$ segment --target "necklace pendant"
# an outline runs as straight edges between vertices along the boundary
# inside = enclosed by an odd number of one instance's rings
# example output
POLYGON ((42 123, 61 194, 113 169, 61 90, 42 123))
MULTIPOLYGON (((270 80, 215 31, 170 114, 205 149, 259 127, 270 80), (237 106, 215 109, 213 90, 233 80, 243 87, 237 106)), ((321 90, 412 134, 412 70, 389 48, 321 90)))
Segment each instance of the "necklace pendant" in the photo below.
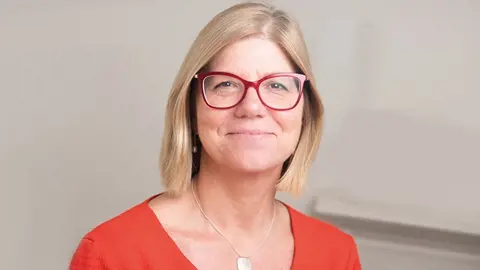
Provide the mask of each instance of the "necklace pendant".
POLYGON ((243 257, 239 257, 237 260, 237 269, 240 270, 251 270, 252 268, 251 262, 249 258, 243 257))

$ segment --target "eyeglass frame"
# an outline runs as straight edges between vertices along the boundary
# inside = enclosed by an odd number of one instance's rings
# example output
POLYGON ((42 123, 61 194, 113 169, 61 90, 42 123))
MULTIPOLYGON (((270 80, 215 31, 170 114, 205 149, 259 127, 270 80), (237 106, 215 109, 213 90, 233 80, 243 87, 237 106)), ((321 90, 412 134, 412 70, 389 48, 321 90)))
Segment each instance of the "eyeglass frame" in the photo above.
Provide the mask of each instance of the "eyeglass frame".
POLYGON ((244 79, 237 75, 232 73, 219 71, 214 71, 212 72, 201 72, 194 75, 194 79, 195 78, 199 80, 202 93, 202 97, 206 105, 213 109, 223 110, 230 109, 236 106, 242 102, 246 96, 248 89, 251 88, 255 89, 256 92, 259 99, 264 106, 272 110, 279 111, 287 111, 292 109, 296 107, 300 101, 303 94, 304 86, 307 81, 308 83, 308 78, 303 74, 291 72, 277 73, 273 73, 263 77, 255 81, 251 81, 244 79), (282 77, 284 76, 292 77, 300 80, 300 85, 299 94, 297 99, 295 103, 290 107, 281 109, 272 107, 266 104, 262 98, 260 92, 259 87, 261 83, 269 79, 277 77, 282 77), (212 106, 207 100, 205 91, 204 86, 204 81, 208 76, 212 76, 215 75, 219 75, 228 76, 232 77, 241 81, 245 88, 242 96, 236 104, 226 107, 220 107, 212 106))

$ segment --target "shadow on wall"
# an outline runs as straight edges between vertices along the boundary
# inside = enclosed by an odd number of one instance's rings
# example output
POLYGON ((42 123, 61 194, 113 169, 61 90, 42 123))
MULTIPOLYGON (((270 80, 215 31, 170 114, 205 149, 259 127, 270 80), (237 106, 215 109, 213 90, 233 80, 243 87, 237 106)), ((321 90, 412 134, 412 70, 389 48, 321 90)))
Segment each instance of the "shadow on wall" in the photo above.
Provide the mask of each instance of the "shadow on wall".
POLYGON ((372 25, 364 24, 359 26, 357 33, 357 45, 356 60, 357 91, 350 108, 333 139, 322 144, 318 162, 323 181, 332 183, 337 189, 376 201, 407 205, 414 207, 418 206, 434 211, 436 215, 464 216, 468 215, 480 217, 480 200, 474 190, 480 190, 480 172, 478 168, 480 163, 480 133, 471 131, 461 127, 443 123, 438 119, 426 117, 411 117, 394 111, 369 109, 366 104, 372 100, 373 90, 372 84, 375 80, 375 66, 383 63, 375 63, 376 52, 382 50, 382 35, 372 25))
MULTIPOLYGON (((376 110, 367 108, 373 94, 374 71, 375 50, 382 46, 380 34, 371 26, 365 25, 358 31, 357 64, 357 91, 351 106, 334 137, 321 145, 322 154, 318 156, 318 165, 325 192, 339 200, 354 198, 361 198, 369 203, 380 202, 372 207, 397 206, 409 206, 401 209, 423 208, 436 216, 461 222, 460 217, 470 217, 464 224, 472 225, 479 224, 480 214, 480 200, 478 196, 480 173, 480 133, 468 130, 460 126, 444 123, 441 119, 408 116, 396 111, 376 110)), ((362 232, 368 239, 377 237, 381 240, 393 244, 404 242, 407 250, 412 247, 425 246, 444 249, 445 245, 455 252, 471 253, 478 257, 478 236, 451 234, 445 232, 373 222, 341 216, 332 216, 314 213, 318 217, 343 228, 352 228, 362 232)), ((360 247, 370 260, 369 263, 378 266, 382 260, 377 253, 369 253, 369 247, 364 243, 360 247)), ((410 261, 411 257, 402 257, 400 253, 393 252, 392 259, 399 262, 403 260, 410 261)), ((424 264, 434 265, 437 259, 426 256, 424 264)), ((320 195, 317 200, 323 200, 320 195)))
POLYGON ((320 157, 326 174, 338 178, 347 178, 351 181, 356 181, 350 177, 355 176, 360 182, 362 177, 381 180, 380 184, 384 183, 388 189, 403 188, 404 184, 408 186, 405 191, 415 188, 412 184, 420 186, 427 182, 431 192, 435 192, 439 184, 449 188, 447 196, 461 196, 458 184, 468 182, 473 184, 480 179, 478 167, 480 159, 480 134, 471 132, 425 119, 407 117, 387 111, 375 111, 357 108, 351 111, 345 120, 333 143, 324 145, 323 150, 326 154, 320 157))

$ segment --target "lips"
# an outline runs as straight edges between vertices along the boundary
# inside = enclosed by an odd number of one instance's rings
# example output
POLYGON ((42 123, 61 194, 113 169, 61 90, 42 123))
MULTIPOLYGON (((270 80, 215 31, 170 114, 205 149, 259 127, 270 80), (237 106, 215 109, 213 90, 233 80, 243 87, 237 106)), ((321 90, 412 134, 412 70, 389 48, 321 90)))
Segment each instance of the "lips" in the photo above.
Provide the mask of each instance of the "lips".
POLYGON ((227 133, 227 135, 272 135, 275 133, 262 130, 254 129, 242 129, 238 130, 235 130, 227 133))

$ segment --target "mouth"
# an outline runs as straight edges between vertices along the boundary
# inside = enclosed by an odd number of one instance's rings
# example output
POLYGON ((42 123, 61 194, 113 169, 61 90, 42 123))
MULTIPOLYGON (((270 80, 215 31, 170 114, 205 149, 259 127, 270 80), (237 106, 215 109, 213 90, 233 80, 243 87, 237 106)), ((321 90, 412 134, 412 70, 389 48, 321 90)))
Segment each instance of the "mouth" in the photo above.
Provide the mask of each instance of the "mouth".
POLYGON ((274 133, 273 132, 269 132, 260 130, 238 130, 240 131, 235 131, 227 133, 227 135, 244 135, 255 136, 270 135, 274 135, 274 133))

